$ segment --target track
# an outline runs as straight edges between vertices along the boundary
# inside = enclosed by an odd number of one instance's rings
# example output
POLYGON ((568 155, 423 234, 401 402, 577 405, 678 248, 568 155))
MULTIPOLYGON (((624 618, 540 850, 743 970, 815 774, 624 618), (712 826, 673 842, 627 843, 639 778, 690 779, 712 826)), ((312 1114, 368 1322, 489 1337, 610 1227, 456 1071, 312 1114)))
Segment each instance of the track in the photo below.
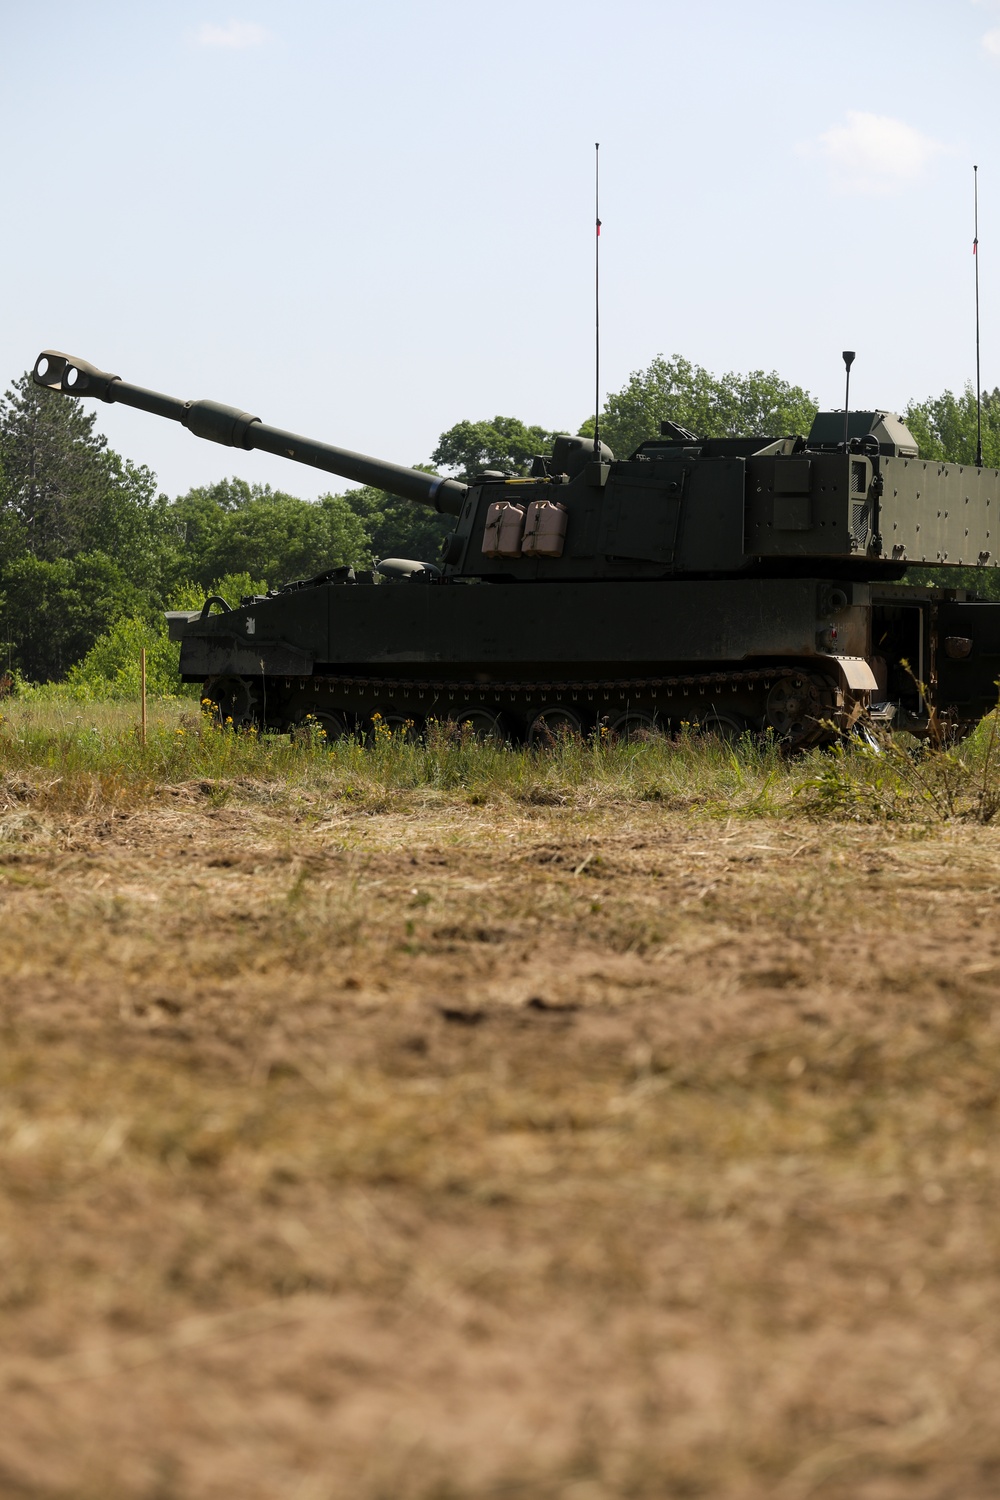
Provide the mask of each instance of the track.
POLYGON ((588 732, 600 723, 617 733, 690 722, 731 734, 767 727, 797 746, 822 740, 826 724, 847 722, 844 697, 830 679, 785 664, 698 674, 582 679, 514 679, 488 682, 367 675, 318 674, 307 677, 263 677, 259 683, 236 677, 209 678, 203 692, 233 724, 255 722, 280 730, 313 719, 320 721, 332 737, 369 729, 376 714, 383 724, 421 727, 427 719, 471 721, 476 732, 498 738, 536 740, 542 730, 560 728, 588 732))

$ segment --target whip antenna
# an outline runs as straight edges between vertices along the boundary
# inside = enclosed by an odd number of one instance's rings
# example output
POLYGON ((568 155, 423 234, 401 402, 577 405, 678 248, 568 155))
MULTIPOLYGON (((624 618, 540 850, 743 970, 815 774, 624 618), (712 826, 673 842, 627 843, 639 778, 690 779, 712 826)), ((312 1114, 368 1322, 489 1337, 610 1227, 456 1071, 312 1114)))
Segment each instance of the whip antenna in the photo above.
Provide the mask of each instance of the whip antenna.
POLYGON ((979 277, 978 246, 978 167, 974 164, 974 187, 975 221, 973 251, 975 262, 975 304, 976 326, 976 393, 977 415, 977 441, 975 463, 977 467, 982 467, 983 461, 981 416, 980 336, 979 277))
POLYGON ((600 456, 600 337, 599 256, 601 225, 599 213, 599 141, 595 146, 595 216, 596 225, 595 248, 595 426, 594 430, 595 458, 599 460, 600 456))
POLYGON ((844 442, 846 446, 849 439, 850 376, 851 366, 856 356, 854 351, 843 351, 842 357, 846 368, 845 405, 844 418, 844 442))

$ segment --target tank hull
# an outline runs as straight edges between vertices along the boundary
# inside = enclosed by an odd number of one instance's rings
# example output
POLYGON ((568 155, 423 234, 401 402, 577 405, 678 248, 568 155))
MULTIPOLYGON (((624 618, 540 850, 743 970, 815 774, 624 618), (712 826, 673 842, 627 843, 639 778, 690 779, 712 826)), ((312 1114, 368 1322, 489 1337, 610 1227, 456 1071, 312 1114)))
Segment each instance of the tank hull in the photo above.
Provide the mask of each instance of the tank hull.
POLYGON ((493 715, 505 738, 530 738, 537 719, 553 713, 587 731, 632 716, 669 727, 708 720, 731 727, 772 730, 802 744, 829 737, 874 703, 891 696, 912 728, 926 718, 922 681, 956 722, 969 723, 992 707, 1000 661, 996 606, 968 604, 949 592, 813 577, 553 583, 529 588, 434 581, 379 585, 327 584, 255 601, 228 613, 177 619, 183 677, 200 684, 233 722, 253 719, 272 730, 283 730, 311 716, 331 716, 350 733, 368 728, 374 717, 421 726, 427 719, 485 722, 493 715), (968 628, 977 644, 965 660, 952 660, 943 648, 968 628), (808 712, 797 718, 788 697, 797 681, 807 683, 808 712))
POLYGON ((310 671, 328 667, 375 670, 413 668, 509 674, 513 668, 611 668, 640 674, 666 664, 740 662, 750 657, 818 655, 816 633, 831 624, 830 592, 835 586, 850 601, 836 613, 841 653, 863 657, 868 645, 867 615, 871 590, 867 584, 842 585, 809 578, 545 583, 528 589, 516 586, 412 583, 372 587, 325 585, 271 598, 187 627, 182 636, 181 671, 191 681, 219 671, 259 672, 261 655, 290 663, 296 658, 310 671))

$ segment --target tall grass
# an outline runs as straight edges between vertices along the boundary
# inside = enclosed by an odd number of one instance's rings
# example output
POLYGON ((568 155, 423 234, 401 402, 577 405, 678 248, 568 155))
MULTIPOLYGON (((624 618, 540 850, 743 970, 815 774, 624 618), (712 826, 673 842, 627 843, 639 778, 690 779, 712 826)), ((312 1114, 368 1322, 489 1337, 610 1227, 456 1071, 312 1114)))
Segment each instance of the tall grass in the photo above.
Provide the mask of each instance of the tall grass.
POLYGON ((505 800, 529 805, 586 807, 615 801, 661 803, 665 809, 692 809, 723 816, 805 816, 863 821, 992 821, 1000 811, 1000 724, 992 713, 962 745, 938 748, 901 737, 877 744, 854 738, 799 758, 788 758, 772 739, 747 736, 735 744, 690 732, 629 742, 565 734, 543 748, 515 747, 479 741, 459 724, 433 724, 419 740, 381 728, 374 736, 328 743, 320 730, 304 731, 293 737, 224 728, 183 700, 165 698, 152 703, 146 745, 141 744, 135 704, 79 702, 57 695, 30 695, 0 703, 0 772, 9 797, 16 781, 25 795, 52 801, 141 800, 159 788, 194 782, 217 798, 259 796, 263 787, 271 801, 308 799, 374 811, 434 797, 481 805, 505 800))
POLYGON ((231 730, 176 699, 152 703, 145 747, 140 742, 137 707, 118 703, 78 703, 66 698, 37 696, 7 701, 0 709, 0 776, 34 782, 38 796, 74 800, 97 789, 121 797, 148 795, 153 787, 208 781, 219 795, 238 795, 252 786, 269 785, 274 796, 310 793, 324 799, 375 807, 429 795, 462 799, 474 805, 503 800, 539 805, 585 805, 612 800, 661 802, 668 806, 755 813, 776 811, 794 792, 777 746, 748 739, 735 746, 691 734, 632 743, 566 734, 544 748, 515 747, 479 741, 459 724, 432 724, 420 740, 381 729, 371 741, 360 738, 328 743, 319 730, 290 736, 231 730))
POLYGON ((856 821, 970 821, 984 824, 992 822, 1000 812, 1000 718, 997 710, 986 717, 969 737, 957 744, 922 742, 905 735, 842 740, 814 760, 798 792, 803 808, 817 816, 849 818, 856 821))

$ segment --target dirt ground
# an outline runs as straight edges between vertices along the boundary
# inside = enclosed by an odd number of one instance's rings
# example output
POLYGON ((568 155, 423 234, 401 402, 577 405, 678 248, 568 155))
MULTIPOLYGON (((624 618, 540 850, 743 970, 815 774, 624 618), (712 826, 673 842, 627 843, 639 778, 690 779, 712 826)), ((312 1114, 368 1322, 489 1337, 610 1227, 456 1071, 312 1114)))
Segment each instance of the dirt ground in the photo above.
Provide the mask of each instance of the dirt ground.
POLYGON ((1000 1493, 1000 1141, 996 1132, 1000 1043, 1000 833, 985 828, 892 830, 773 820, 727 821, 654 806, 504 811, 429 798, 400 813, 291 812, 250 789, 226 801, 193 784, 130 811, 46 812, 13 794, 0 815, 0 1495, 51 1500, 340 1500, 483 1497, 968 1500, 1000 1493))

